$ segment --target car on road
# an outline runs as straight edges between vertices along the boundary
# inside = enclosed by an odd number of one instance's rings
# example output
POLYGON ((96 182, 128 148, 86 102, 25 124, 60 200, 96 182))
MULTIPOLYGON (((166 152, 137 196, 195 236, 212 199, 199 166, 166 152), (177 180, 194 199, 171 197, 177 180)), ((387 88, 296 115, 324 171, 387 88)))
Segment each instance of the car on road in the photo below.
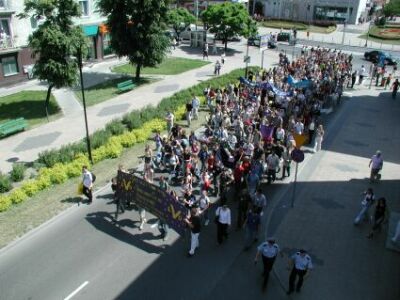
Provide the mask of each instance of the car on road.
POLYGON ((385 64, 390 65, 397 65, 398 61, 399 60, 393 57, 389 54, 381 51, 375 50, 372 51, 369 51, 364 53, 364 58, 368 61, 372 61, 370 62, 376 63, 380 62, 381 55, 382 57, 383 55, 383 60, 385 64))
MULTIPOLYGON (((233 42, 231 41, 236 42, 241 41, 241 37, 239 35, 236 35, 232 36, 228 38, 228 42, 233 42)), ((217 34, 215 34, 215 39, 218 40, 223 40, 223 37, 221 35, 217 34)))

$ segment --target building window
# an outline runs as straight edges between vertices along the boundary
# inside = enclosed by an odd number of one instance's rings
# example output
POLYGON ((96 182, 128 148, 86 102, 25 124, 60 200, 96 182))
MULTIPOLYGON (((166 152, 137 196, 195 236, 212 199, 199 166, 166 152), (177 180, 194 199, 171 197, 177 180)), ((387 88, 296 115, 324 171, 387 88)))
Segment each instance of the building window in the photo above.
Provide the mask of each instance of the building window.
POLYGON ((0 0, 0 9, 3 8, 5 8, 5 0, 0 0))
POLYGON ((10 31, 9 20, 7 19, 0 19, 0 39, 3 38, 10 36, 10 31))
POLYGON ((15 56, 10 56, 8 57, 3 57, 1 60, 3 72, 4 76, 9 76, 13 75, 18 74, 18 65, 17 60, 15 56))
POLYGON ((89 16, 89 0, 79 0, 79 4, 81 9, 81 12, 82 16, 89 16))

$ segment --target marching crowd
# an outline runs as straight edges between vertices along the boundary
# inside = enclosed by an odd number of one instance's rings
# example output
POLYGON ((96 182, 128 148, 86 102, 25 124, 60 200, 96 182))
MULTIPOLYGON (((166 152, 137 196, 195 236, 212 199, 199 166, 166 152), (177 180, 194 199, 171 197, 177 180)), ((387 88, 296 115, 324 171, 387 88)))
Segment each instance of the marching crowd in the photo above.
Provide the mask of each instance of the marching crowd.
MULTIPOLYGON (((282 51, 279 56, 279 65, 270 69, 254 73, 249 71, 247 78, 239 84, 230 84, 222 88, 208 87, 204 89, 204 96, 209 113, 205 128, 199 133, 189 132, 182 126, 176 124, 174 115, 170 110, 165 117, 168 134, 163 136, 159 131, 154 135, 155 149, 154 154, 150 146, 146 146, 144 157, 144 179, 153 184, 155 171, 164 174, 158 178, 158 185, 187 207, 189 213, 185 220, 191 232, 191 242, 188 256, 192 257, 199 246, 199 237, 202 226, 207 226, 210 222, 211 195, 217 197, 214 221, 217 226, 217 243, 222 244, 228 237, 228 228, 234 223, 237 230, 245 229, 245 250, 249 249, 258 239, 258 234, 267 202, 261 183, 265 180, 267 184, 290 177, 292 161, 291 150, 308 143, 315 153, 321 149, 324 137, 324 129, 320 116, 321 110, 334 107, 340 103, 344 87, 351 84, 353 79, 352 56, 336 51, 317 48, 308 49, 303 48, 299 58, 291 62, 282 51), (236 213, 230 210, 236 205, 236 213), (237 216, 235 223, 232 219, 233 215, 237 216)), ((295 253, 290 259, 292 271, 290 275, 288 294, 295 290, 295 279, 299 277, 296 287, 298 293, 301 289, 303 278, 312 267, 311 257, 302 249, 295 253)), ((277 256, 280 252, 274 238, 270 237, 258 246, 255 263, 261 255, 264 266, 264 278, 263 289, 267 285, 268 275, 277 256)), ((186 104, 186 123, 190 127, 192 119, 198 119, 201 101, 195 94, 186 104)), ((164 240, 168 238, 168 225, 159 219, 158 227, 164 240)), ((140 231, 146 222, 145 211, 140 209, 140 231)), ((356 222, 365 214, 360 212, 356 222)))

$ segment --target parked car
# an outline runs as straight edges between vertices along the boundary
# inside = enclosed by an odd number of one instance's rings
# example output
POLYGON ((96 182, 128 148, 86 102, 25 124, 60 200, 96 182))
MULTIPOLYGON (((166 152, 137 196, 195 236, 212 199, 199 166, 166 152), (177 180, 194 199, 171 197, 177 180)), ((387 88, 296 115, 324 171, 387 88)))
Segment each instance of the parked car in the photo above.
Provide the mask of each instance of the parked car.
MULTIPOLYGON (((241 37, 239 35, 235 35, 233 36, 228 38, 228 40, 229 42, 234 41, 241 41, 241 37)), ((223 40, 222 36, 221 36, 218 34, 216 34, 215 37, 216 40, 223 40)))
POLYGON ((368 61, 372 61, 370 62, 376 63, 380 62, 380 59, 382 55, 383 57, 384 63, 388 65, 397 65, 397 59, 396 59, 389 54, 381 51, 375 50, 367 52, 364 53, 364 58, 368 61))

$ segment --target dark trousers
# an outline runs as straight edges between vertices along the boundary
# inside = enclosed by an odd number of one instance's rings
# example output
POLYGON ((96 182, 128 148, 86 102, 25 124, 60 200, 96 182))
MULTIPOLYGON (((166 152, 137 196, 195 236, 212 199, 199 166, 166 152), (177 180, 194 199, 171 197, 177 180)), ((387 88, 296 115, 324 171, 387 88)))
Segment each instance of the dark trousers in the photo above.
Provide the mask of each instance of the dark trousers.
POLYGON ((299 278, 296 287, 296 291, 300 291, 303 283, 303 278, 307 271, 308 270, 299 270, 294 267, 291 272, 290 274, 289 281, 289 291, 292 292, 294 291, 294 287, 296 279, 296 276, 300 277, 299 278))
POLYGON ((271 181, 275 181, 276 179, 276 170, 274 169, 269 169, 267 170, 267 174, 268 184, 272 183, 271 182, 271 181))
POLYGON ((392 95, 392 99, 395 99, 397 94, 397 90, 393 90, 392 95))
POLYGON ((290 177, 290 171, 291 167, 290 165, 288 166, 283 166, 282 177, 283 179, 286 175, 285 174, 287 173, 287 176, 290 177))
POLYGON ((267 285, 270 272, 271 272, 276 257, 272 257, 272 258, 262 255, 263 265, 264 269, 263 274, 264 278, 263 285, 265 287, 267 285))
POLYGON ((223 224, 218 221, 217 224, 217 240, 219 244, 222 244, 223 240, 223 238, 228 238, 228 224, 223 224))
POLYGON ((314 130, 309 130, 308 133, 309 137, 308 144, 311 144, 312 142, 312 141, 314 134, 314 130))
POLYGON ((92 202, 93 194, 92 196, 92 191, 91 189, 84 186, 83 187, 83 193, 88 199, 90 204, 92 202))
POLYGON ((125 211, 125 203, 124 203, 120 200, 119 199, 115 199, 116 206, 115 219, 116 220, 118 220, 118 216, 120 213, 124 213, 125 211))

